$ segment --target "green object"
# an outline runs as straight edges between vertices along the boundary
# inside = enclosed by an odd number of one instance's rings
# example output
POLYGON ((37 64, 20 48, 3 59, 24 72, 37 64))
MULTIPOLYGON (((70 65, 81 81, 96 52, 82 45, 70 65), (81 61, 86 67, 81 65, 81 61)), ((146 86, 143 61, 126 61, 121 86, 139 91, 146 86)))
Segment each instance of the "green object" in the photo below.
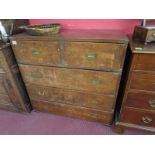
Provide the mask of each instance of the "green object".
POLYGON ((101 82, 101 80, 95 79, 91 81, 91 83, 96 84, 100 84, 101 82))
POLYGON ((32 51, 32 55, 35 56, 39 55, 41 53, 37 51, 32 51))
POLYGON ((31 76, 35 78, 42 78, 42 76, 40 72, 31 72, 31 76))

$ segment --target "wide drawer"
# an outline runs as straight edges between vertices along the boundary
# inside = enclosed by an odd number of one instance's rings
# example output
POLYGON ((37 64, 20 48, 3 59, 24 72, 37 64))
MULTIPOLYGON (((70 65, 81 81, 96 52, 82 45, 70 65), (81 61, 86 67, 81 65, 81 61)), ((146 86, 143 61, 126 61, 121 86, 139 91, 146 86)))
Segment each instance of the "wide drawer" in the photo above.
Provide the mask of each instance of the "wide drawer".
POLYGON ((137 110, 130 108, 123 108, 120 115, 120 121, 127 123, 128 123, 144 126, 155 127, 155 113, 146 112, 137 110))
POLYGON ((19 39, 13 47, 12 45, 18 63, 31 64, 48 65, 58 65, 60 62, 60 52, 58 51, 59 47, 59 42, 55 41, 52 42, 48 41, 42 42, 44 41, 19 41, 19 39))
POLYGON ((116 94, 117 92, 118 87, 120 79, 120 73, 107 72, 95 71, 86 70, 74 69, 59 68, 53 67, 32 66, 30 65, 22 65, 20 64, 19 66, 25 81, 31 83, 46 86, 50 86, 54 87, 71 89, 88 91, 92 92, 96 92, 104 94, 116 94))
POLYGON ((155 93, 139 92, 129 92, 128 94, 125 102, 125 106, 137 108, 148 110, 155 110, 155 93))
POLYGON ((49 66, 71 67, 74 68, 86 68, 104 70, 119 70, 122 68, 124 60, 126 44, 105 43, 83 42, 72 42, 50 41, 20 41, 18 40, 16 45, 13 46, 14 52, 19 63, 28 64, 33 64, 49 66))
POLYGON ((101 94, 89 93, 78 91, 71 90, 58 88, 51 87, 45 86, 36 85, 29 83, 26 84, 26 85, 30 98, 33 99, 41 100, 46 101, 58 102, 71 105, 87 107, 88 108, 103 110, 108 111, 112 111, 113 107, 114 109, 115 101, 115 96, 110 95, 106 95, 106 96, 101 94))
POLYGON ((155 54, 134 54, 134 65, 133 69, 136 70, 142 70, 151 71, 155 71, 155 54))
POLYGON ((93 121, 101 122, 107 124, 111 124, 112 122, 113 113, 101 111, 89 109, 87 108, 80 107, 69 105, 59 103, 51 102, 46 102, 31 100, 31 102, 33 106, 33 108, 39 111, 52 113, 64 115, 77 118, 83 119, 87 119, 93 121))
POLYGON ((69 66, 81 68, 91 68, 103 70, 119 70, 122 68, 124 60, 125 53, 125 49, 126 45, 122 44, 106 43, 101 43, 83 42, 67 42, 64 46, 64 59, 67 66, 69 66))
POLYGON ((155 72, 132 72, 131 80, 130 84, 130 88, 133 89, 145 90, 150 91, 155 91, 155 72))

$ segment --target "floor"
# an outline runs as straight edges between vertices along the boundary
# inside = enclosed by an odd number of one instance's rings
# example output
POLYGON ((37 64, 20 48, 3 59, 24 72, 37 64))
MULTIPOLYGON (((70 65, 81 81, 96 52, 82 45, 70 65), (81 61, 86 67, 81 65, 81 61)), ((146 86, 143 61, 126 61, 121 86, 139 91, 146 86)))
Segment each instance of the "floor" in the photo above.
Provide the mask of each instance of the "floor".
MULTIPOLYGON (((99 123, 82 120, 61 116, 46 113, 36 112, 32 112, 31 115, 27 115, 10 112, 6 111, 0 110, 0 134, 3 135, 22 135, 51 135, 112 135, 117 134, 112 131, 110 127, 104 126, 103 124, 99 123)), ((140 135, 149 134, 147 133, 142 131, 130 130, 126 130, 124 134, 129 135, 140 135)))

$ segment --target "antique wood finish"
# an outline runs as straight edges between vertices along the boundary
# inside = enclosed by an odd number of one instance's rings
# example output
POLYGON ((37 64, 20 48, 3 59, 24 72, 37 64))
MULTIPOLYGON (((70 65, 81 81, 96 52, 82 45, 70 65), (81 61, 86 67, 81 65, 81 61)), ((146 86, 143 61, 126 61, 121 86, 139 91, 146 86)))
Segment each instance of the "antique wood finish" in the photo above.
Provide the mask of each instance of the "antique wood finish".
POLYGON ((60 42, 53 41, 52 43, 48 41, 47 42, 37 41, 19 41, 17 42, 18 46, 13 46, 14 48, 15 53, 18 63, 30 64, 39 65, 55 66, 59 64, 60 64, 60 58, 59 45, 58 43, 60 42))
POLYGON ((154 54, 150 54, 145 53, 141 54, 135 54, 134 58, 135 56, 135 62, 133 68, 135 70, 142 70, 151 71, 155 71, 155 66, 154 68, 155 64, 155 55, 154 54))
POLYGON ((106 124, 111 124, 120 82, 128 40, 122 32, 116 31, 90 30, 71 30, 67 31, 61 31, 59 35, 35 37, 37 36, 30 36, 25 33, 13 36, 10 38, 15 55, 29 94, 33 106, 36 110, 66 115, 89 120, 102 122, 106 124))
POLYGON ((21 79, 21 75, 20 75, 18 67, 13 54, 10 44, 1 44, 0 49, 0 63, 2 68, 0 72, 0 93, 1 97, 0 108, 7 110, 9 110, 19 112, 30 112, 31 109, 30 102, 27 95, 23 82, 21 79))
POLYGON ((56 102, 51 102, 39 101, 31 100, 32 103, 34 108, 35 109, 39 111, 50 112, 57 114, 62 114, 68 116, 70 116, 82 119, 87 119, 92 121, 103 122, 108 125, 110 125, 112 121, 112 112, 109 112, 97 110, 87 108, 78 106, 69 105, 56 102))
POLYGON ((133 124, 144 126, 149 126, 154 127, 155 125, 155 113, 153 112, 148 111, 150 112, 148 112, 140 110, 138 110, 130 108, 123 108, 120 116, 120 121, 133 124))
POLYGON ((155 72, 149 72, 149 75, 148 72, 136 72, 134 71, 130 74, 132 74, 131 77, 130 85, 130 89, 146 90, 147 91, 155 91, 155 72))
POLYGON ((116 127, 122 128, 124 129, 128 128, 139 129, 152 132, 155 132, 155 79, 155 64, 153 60, 155 57, 155 44, 153 43, 145 45, 139 42, 134 41, 130 40, 130 47, 131 51, 130 51, 132 56, 130 61, 131 65, 128 74, 126 87, 124 91, 125 91, 123 96, 121 108, 116 113, 117 118, 115 123, 116 127))
POLYGON ((154 93, 142 91, 137 91, 133 92, 129 92, 126 99, 126 102, 123 104, 128 107, 132 107, 141 109, 146 110, 155 110, 155 91, 154 93))
POLYGON ((111 95, 106 95, 94 93, 90 93, 82 91, 78 91, 66 89, 57 88, 53 87, 36 85, 31 83, 27 83, 26 85, 31 99, 38 100, 46 101, 63 103, 66 104, 75 105, 85 107, 93 109, 99 109, 97 110, 103 109, 107 111, 112 111, 110 110, 114 109, 115 100, 115 96, 111 95))
POLYGON ((29 82, 29 83, 38 84, 45 86, 50 86, 54 87, 70 89, 81 90, 90 92, 94 92, 108 94, 115 94, 117 93, 118 85, 120 78, 120 73, 107 72, 84 70, 68 69, 64 68, 50 67, 36 66, 24 65, 20 64, 19 66, 22 73, 24 79, 26 83, 29 82))

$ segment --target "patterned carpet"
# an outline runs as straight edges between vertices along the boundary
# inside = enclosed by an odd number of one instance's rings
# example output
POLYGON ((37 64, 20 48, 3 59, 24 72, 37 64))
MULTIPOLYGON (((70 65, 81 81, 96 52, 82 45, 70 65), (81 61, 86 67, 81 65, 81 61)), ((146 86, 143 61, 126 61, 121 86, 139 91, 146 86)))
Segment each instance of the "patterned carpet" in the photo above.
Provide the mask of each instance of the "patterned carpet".
MULTIPOLYGON (((103 124, 99 123, 76 119, 46 113, 36 112, 32 112, 31 115, 26 115, 0 110, 0 134, 3 135, 8 135, 6 134, 13 135, 42 135, 113 135, 117 134, 113 132, 110 127, 104 126, 103 124)), ((149 134, 147 133, 142 131, 132 130, 126 130, 124 134, 127 135, 140 135, 149 134)))

